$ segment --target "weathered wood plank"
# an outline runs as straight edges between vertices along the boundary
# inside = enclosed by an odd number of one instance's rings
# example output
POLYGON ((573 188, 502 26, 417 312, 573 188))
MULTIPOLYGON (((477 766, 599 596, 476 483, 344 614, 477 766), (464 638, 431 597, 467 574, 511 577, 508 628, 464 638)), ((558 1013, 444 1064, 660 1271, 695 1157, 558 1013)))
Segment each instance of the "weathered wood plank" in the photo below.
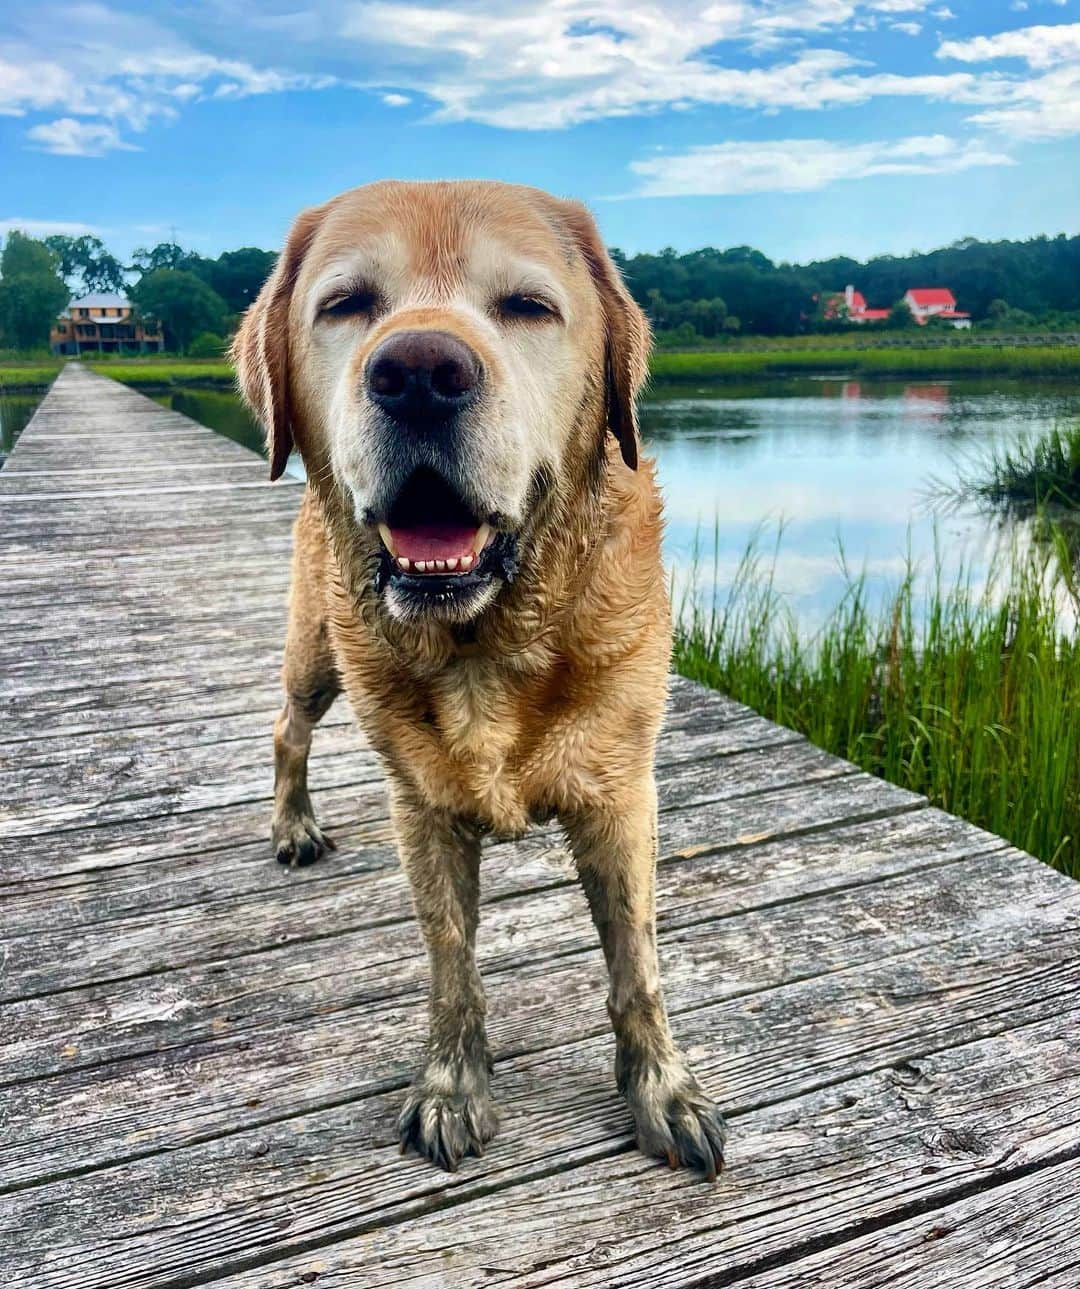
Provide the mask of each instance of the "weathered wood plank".
MULTIPOLYGON (((14 810, 0 810, 0 838, 19 839, 30 845, 44 832, 92 830, 127 821, 167 818, 182 814, 206 812, 273 798, 273 769, 261 757, 253 767, 238 767, 235 773, 214 779, 150 788, 136 784, 132 791, 93 801, 46 805, 26 815, 14 810)), ((665 780, 667 809, 771 790, 790 784, 825 781, 854 773, 849 765, 802 742, 783 742, 774 746, 672 764, 665 780)), ((375 761, 360 754, 326 758, 319 775, 322 790, 382 783, 375 761)), ((13 861, 25 864, 25 846, 13 861)), ((216 829, 216 818, 208 826, 216 829)))
MULTIPOLYGON (((108 918, 151 914, 189 904, 264 896, 269 891, 350 884, 397 865, 382 786, 364 793, 351 788, 319 796, 320 815, 340 846, 331 859, 304 870, 283 870, 272 861, 267 840, 268 810, 264 803, 214 813, 215 836, 208 839, 202 816, 181 816, 155 825, 155 847, 142 841, 142 823, 64 835, 66 869, 60 873, 46 846, 42 861, 47 870, 27 881, 0 886, 0 910, 13 935, 81 926, 108 918), (244 844, 230 845, 220 817, 233 814, 239 833, 249 818, 244 844), (225 841, 224 849, 212 849, 212 841, 225 841)), ((827 794, 816 784, 662 813, 659 834, 662 862, 722 851, 741 852, 766 841, 805 837, 851 824, 892 818, 903 824, 906 814, 921 812, 922 800, 857 775, 831 781, 827 794)), ((568 878, 572 861, 556 829, 537 830, 513 846, 512 866, 541 885, 568 878)), ((973 851, 991 850, 1000 840, 968 829, 965 844, 973 851)), ((950 854, 953 828, 947 823, 936 836, 943 858, 950 854)), ((499 846, 491 845, 484 867, 485 887, 492 882, 499 846)))
MULTIPOLYGON (((253 1029, 230 1035, 225 1005, 223 1034, 216 1038, 108 1065, 106 1073, 93 1068, 8 1087, 2 1100, 7 1121, 20 1124, 19 1135, 0 1134, 0 1186, 21 1185, 221 1135, 404 1085, 416 1060, 423 1031, 424 997, 396 991, 396 982, 413 961, 419 982, 423 968, 415 941, 411 958, 401 941, 386 966, 364 956, 352 971, 358 1008, 275 1022, 263 1039, 253 1029)), ((935 946, 957 936, 1002 936, 1017 916, 1017 903, 1050 919, 1060 915, 1063 880, 1048 872, 1043 896, 1029 900, 1030 884, 1015 855, 992 855, 729 918, 722 929, 708 921, 667 929, 661 933, 661 958, 671 1010, 677 1015, 720 999, 935 946)), ((581 949, 577 955, 541 958, 517 950, 517 937, 535 933, 531 917, 499 918, 500 934, 494 935, 497 906, 486 916, 480 951, 488 981, 492 1048, 496 1057, 546 1049, 608 1032, 602 959, 598 949, 581 949)), ((282 987, 272 955, 266 955, 271 989, 282 987)))
MULTIPOLYGON (((55 980, 54 946, 67 944, 86 961, 75 975, 64 974, 65 991, 12 1002, 0 1015, 0 1082, 62 1071, 215 1036, 227 1014, 229 1032, 354 1005, 363 996, 386 998, 424 990, 426 971, 404 878, 395 867, 310 888, 290 886, 242 901, 221 900, 140 919, 123 919, 64 935, 41 933, 41 946, 32 946, 43 981, 55 980), (98 983, 121 972, 137 962, 141 974, 102 989, 98 983), (364 964, 379 964, 373 975, 364 964)), ((946 828, 927 811, 845 830, 687 860, 665 856, 660 874, 660 929, 665 934, 713 919, 719 936, 734 916, 963 860, 974 863, 1005 846, 989 839, 983 847, 963 830, 946 828), (845 858, 858 846, 858 864, 845 858)), ((559 955, 573 974, 572 954, 593 950, 596 937, 568 871, 566 852, 494 846, 485 866, 483 932, 484 962, 505 971, 507 963, 559 955)), ((5 987, 14 995, 33 967, 32 962, 5 987)), ((20 957, 20 939, 12 937, 12 958, 20 957)))
MULTIPOLYGON (((1 497, 5 499, 30 495, 65 496, 91 496, 107 491, 121 480, 131 492, 143 488, 154 489, 177 479, 178 472, 175 467, 156 460, 151 464, 85 468, 16 468, 5 465, 1 497)), ((266 483, 266 466, 255 458, 210 462, 184 463, 182 475, 188 488, 212 484, 247 482, 266 483)))
MULTIPOLYGON (((260 737, 239 738, 177 750, 168 745, 159 746, 147 736, 137 751, 101 754, 93 752, 68 758, 62 766, 47 758, 43 764, 21 764, 9 770, 0 762, 8 786, 6 811, 0 811, 0 836, 6 819, 37 824, 49 810, 60 810, 66 820, 77 806, 86 807, 79 823, 93 823, 93 812, 104 802, 142 802, 147 796, 167 807, 178 793, 191 794, 226 783, 245 783, 255 777, 263 783, 262 798, 272 795, 271 739, 268 726, 260 737)), ((774 750, 777 756, 786 745, 803 750, 805 743, 793 732, 755 719, 741 719, 715 729, 669 732, 659 747, 657 769, 662 782, 672 767, 694 761, 774 750)), ((344 772, 351 784, 381 778, 380 763, 355 724, 338 723, 318 732, 310 759, 310 781, 313 787, 334 787, 344 772)), ((747 792, 756 791, 758 782, 751 767, 747 776, 747 792)), ((137 806, 133 817, 142 817, 143 805, 137 806)), ((798 772, 801 764, 793 759, 791 769, 798 772)))
MULTIPOLYGON (((229 1289, 294 1286, 311 1281, 356 1287, 372 1284, 703 1284, 711 1274, 741 1279, 762 1263, 827 1239, 840 1239, 911 1207, 1000 1182, 1075 1146, 1078 1074, 1063 1032, 1076 1013, 1019 1027, 1016 1042, 953 1030, 954 1046, 909 1056, 903 1046, 912 1019, 900 1011, 897 1044, 844 1056, 824 1089, 805 1078, 797 1050, 778 1070, 759 1034, 756 1054, 727 1083, 733 1132, 728 1169, 715 1188, 659 1168, 629 1149, 627 1116, 610 1086, 610 1054, 595 1043, 568 1062, 509 1062, 497 1072, 503 1111, 502 1133, 484 1160, 468 1160, 456 1176, 435 1175, 423 1161, 400 1158, 393 1140, 394 1098, 385 1095, 138 1162, 12 1197, 8 1229, 28 1233, 6 1256, 10 1276, 32 1266, 44 1287, 163 1288, 261 1263, 292 1249, 315 1246, 315 1251, 227 1279, 229 1289), (754 1082, 758 1071, 771 1086, 765 1091, 754 1082)), ((809 1018, 799 1037, 804 1052, 833 1024, 828 1012, 798 986, 788 993, 782 1014, 809 1018)), ((872 969, 855 988, 863 1011, 852 1009, 848 1020, 857 1033, 874 1001, 872 969)))
MULTIPOLYGON (((7 942, 0 998, 12 998, 95 979, 106 980, 128 974, 134 961, 142 972, 178 959, 170 957, 178 950, 187 956, 178 961, 198 961, 200 935, 231 940, 241 953, 249 942, 228 901, 177 910, 174 918, 160 912, 134 919, 130 928, 120 919, 111 919, 97 932, 93 926, 13 936, 7 942), (58 981, 55 964, 65 945, 64 969, 58 981), (172 922, 179 924, 170 935, 172 922)), ((787 775, 776 770, 780 749, 674 765, 664 785, 668 809, 697 807, 719 800, 743 798, 743 761, 753 759, 757 764, 745 774, 759 774, 758 791, 766 791, 772 782, 783 782, 787 775)), ((177 790, 171 797, 178 813, 203 813, 217 804, 229 805, 271 793, 270 781, 245 778, 240 771, 218 792, 207 785, 177 790), (262 795, 255 791, 261 781, 262 795)), ((372 792, 382 796, 382 781, 373 763, 366 781, 350 757, 327 760, 322 769, 323 779, 343 779, 349 787, 367 782, 372 792)), ((807 782, 827 781, 834 768, 815 758, 806 758, 800 770, 807 782)), ((124 806, 134 803, 138 810, 160 808, 161 797, 149 796, 113 803, 124 806)), ((66 806, 51 811, 53 836, 67 820, 66 806)), ((264 935, 264 916, 254 918, 254 935, 264 935)), ((125 814, 123 818, 153 818, 139 813, 125 814)), ((283 929, 273 934, 279 942, 283 929)), ((788 745, 804 751, 803 744, 788 745)))
POLYGON ((1076 1185, 1080 1161, 1073 1157, 922 1214, 766 1272, 740 1281, 744 1289, 816 1289, 826 1283, 833 1289, 920 1289, 930 1284, 959 1289, 1070 1289, 1080 1284, 1080 1193, 1076 1185))
POLYGON ((832 1239, 920 1204, 946 1202, 970 1187, 988 1187, 1040 1165, 1075 1156, 1080 1103, 1076 1095, 1078 1069, 1067 1033, 1073 1014, 996 1038, 942 1052, 746 1116, 734 1125, 730 1168, 717 1186, 707 1188, 628 1153, 507 1189, 471 1205, 458 1204, 412 1222, 371 1229, 358 1238, 221 1281, 222 1289, 284 1289, 313 1274, 320 1286, 337 1289, 399 1285, 518 1286, 648 1284, 668 1289, 734 1281, 797 1245, 832 1239))

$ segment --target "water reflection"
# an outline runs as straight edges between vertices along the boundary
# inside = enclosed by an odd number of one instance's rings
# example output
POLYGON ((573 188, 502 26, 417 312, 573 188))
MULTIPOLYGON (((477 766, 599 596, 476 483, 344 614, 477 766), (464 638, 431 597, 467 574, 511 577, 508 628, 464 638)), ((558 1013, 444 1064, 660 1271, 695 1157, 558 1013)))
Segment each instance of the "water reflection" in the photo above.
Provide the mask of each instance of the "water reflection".
POLYGON ((155 396, 153 400, 165 407, 175 410, 258 453, 263 454, 264 438, 262 430, 232 389, 200 389, 181 390, 155 396))
MULTIPOLYGON (((937 512, 927 501, 931 481, 951 481, 994 443, 1041 432, 1080 413, 1080 387, 1002 381, 866 382, 828 378, 791 380, 748 387, 656 388, 642 409, 643 433, 656 460, 667 503, 667 553, 678 582, 685 579, 696 539, 707 556, 699 589, 706 594, 729 585, 755 526, 784 520, 785 532, 776 560, 776 587, 789 598, 801 622, 813 629, 839 600, 848 584, 838 554, 843 549, 850 569, 865 573, 873 596, 896 586, 908 554, 928 572, 937 560, 949 580, 964 566, 977 586, 983 581, 1004 533, 1001 521, 970 505, 937 512)), ((1017 528, 1004 529, 1009 540, 1017 528)))

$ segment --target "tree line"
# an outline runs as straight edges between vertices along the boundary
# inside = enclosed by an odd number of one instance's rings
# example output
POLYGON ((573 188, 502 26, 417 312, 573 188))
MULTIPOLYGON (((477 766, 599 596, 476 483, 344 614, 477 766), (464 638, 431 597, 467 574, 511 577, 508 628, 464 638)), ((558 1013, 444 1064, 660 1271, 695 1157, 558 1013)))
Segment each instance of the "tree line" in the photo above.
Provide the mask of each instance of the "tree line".
POLYGON ((899 303, 909 287, 948 287, 977 324, 1006 328, 1080 326, 1080 236, 1061 235, 1018 241, 983 242, 969 237, 932 252, 877 256, 865 262, 842 256, 800 264, 776 263, 752 247, 706 248, 682 254, 670 249, 630 256, 612 251, 636 300, 648 312, 659 335, 709 338, 740 332, 765 336, 788 335, 874 325, 846 323, 842 310, 831 318, 826 301, 852 283, 873 307, 892 310, 886 326, 912 325, 912 318, 899 303))
MULTIPOLYGON (((660 339, 671 343, 722 340, 740 333, 767 336, 836 331, 852 325, 826 302, 852 282, 872 306, 892 310, 886 326, 912 325, 912 318, 898 303, 908 287, 947 286, 979 326, 1004 329, 1080 327, 1080 236, 1061 235, 1018 241, 983 242, 970 237, 930 252, 876 257, 864 262, 843 256, 801 264, 776 263, 752 247, 706 248, 679 255, 674 249, 631 255, 612 250, 634 297, 647 312, 660 339)), ((72 296, 95 291, 125 292, 141 318, 162 326, 167 347, 180 352, 218 352, 274 265, 276 253, 247 246, 208 258, 169 241, 135 250, 129 263, 121 262, 96 236, 51 236, 40 240, 12 231, 0 256, 0 345, 26 350, 47 345, 49 327, 72 296)))
POLYGON ((46 346, 50 327, 72 298, 96 292, 117 292, 129 297, 139 319, 161 326, 167 349, 211 356, 222 351, 225 340, 255 297, 276 261, 276 253, 248 246, 225 252, 215 258, 205 257, 169 241, 134 250, 130 263, 121 262, 96 236, 50 236, 39 240, 15 230, 8 235, 0 259, 0 347, 34 349, 46 346))

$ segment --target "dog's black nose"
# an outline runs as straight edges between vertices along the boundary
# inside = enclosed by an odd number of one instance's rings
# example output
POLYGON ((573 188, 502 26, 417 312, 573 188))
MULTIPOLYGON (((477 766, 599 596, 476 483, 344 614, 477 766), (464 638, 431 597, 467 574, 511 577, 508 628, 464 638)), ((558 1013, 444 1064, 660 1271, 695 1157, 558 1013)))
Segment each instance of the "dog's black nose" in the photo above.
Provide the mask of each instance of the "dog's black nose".
POLYGON ((448 332, 415 330, 396 333, 380 343, 368 360, 366 379, 370 398, 397 422, 445 421, 468 407, 477 398, 481 373, 480 360, 469 346, 448 332))

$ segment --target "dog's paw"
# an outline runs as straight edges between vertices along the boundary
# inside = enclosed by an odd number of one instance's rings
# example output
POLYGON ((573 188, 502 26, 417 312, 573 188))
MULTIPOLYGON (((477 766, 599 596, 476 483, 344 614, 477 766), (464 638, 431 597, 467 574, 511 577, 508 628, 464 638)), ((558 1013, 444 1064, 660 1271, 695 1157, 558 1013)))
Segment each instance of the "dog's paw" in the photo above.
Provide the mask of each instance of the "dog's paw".
POLYGON ((320 830, 312 815, 305 813, 276 815, 272 825, 271 840, 277 862, 288 867, 303 867, 312 864, 325 853, 336 849, 336 843, 320 830))
POLYGON ((398 1120, 398 1132, 403 1154, 411 1146, 437 1166, 449 1172, 456 1171, 459 1163, 466 1155, 483 1156, 485 1144, 496 1134, 499 1122, 487 1089, 443 1091, 422 1078, 410 1091, 398 1120))
POLYGON ((702 1172, 709 1181, 714 1181, 723 1165, 726 1127, 721 1111, 684 1066, 680 1065, 631 1080, 625 1093, 635 1121, 637 1144, 643 1152, 666 1160, 673 1170, 681 1165, 702 1172))

